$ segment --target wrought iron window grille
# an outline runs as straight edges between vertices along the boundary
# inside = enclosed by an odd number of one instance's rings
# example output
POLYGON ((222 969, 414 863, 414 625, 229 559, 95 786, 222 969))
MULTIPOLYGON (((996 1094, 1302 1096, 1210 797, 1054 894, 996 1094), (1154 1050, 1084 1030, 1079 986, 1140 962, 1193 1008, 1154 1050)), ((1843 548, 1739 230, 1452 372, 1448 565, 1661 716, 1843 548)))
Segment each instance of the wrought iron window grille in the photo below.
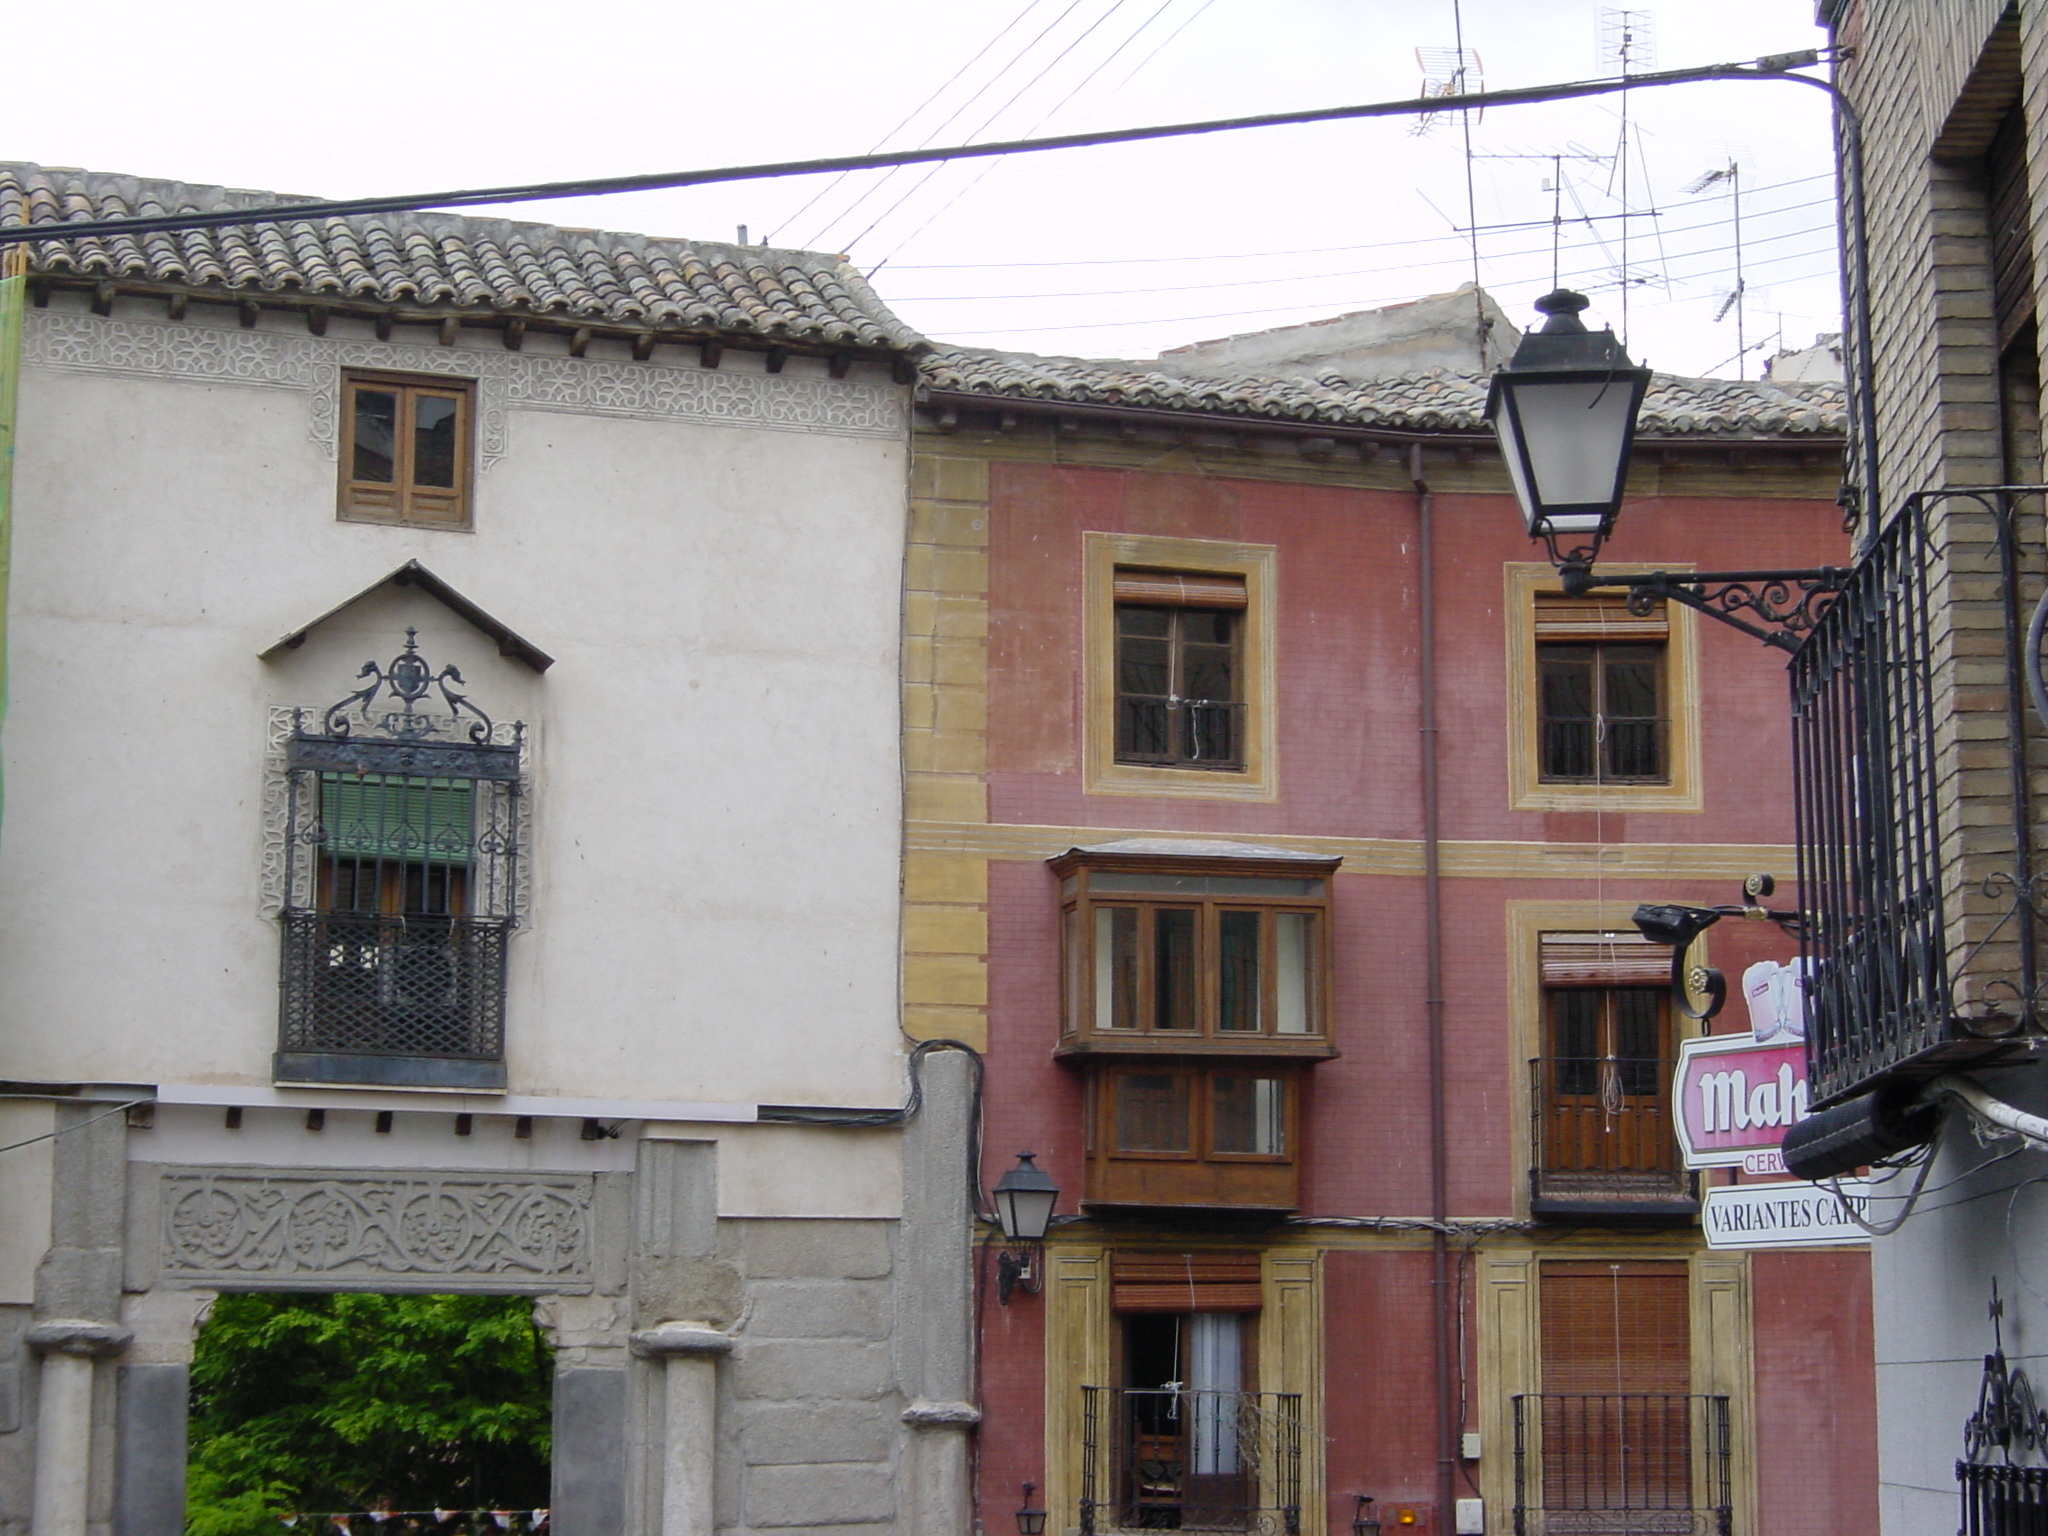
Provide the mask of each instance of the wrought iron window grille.
POLYGON ((404 646, 389 663, 367 662, 357 676, 365 684, 324 710, 293 710, 282 756, 281 1007, 278 1076, 286 1080, 364 1081, 485 1087, 502 1086, 507 950, 522 907, 524 830, 523 725, 496 722, 467 697, 458 668, 430 666, 408 628, 404 646))
POLYGON ((1732 1536, 1733 1491, 1729 1398, 1723 1395, 1539 1393, 1513 1396, 1513 1536, 1732 1536))
POLYGON ((1301 1394, 1191 1390, 1171 1385, 1161 1389, 1123 1390, 1082 1386, 1082 1434, 1078 1528, 1081 1536, 1133 1530, 1208 1530, 1252 1533, 1256 1536, 1299 1536, 1301 1526, 1303 1426, 1301 1394))

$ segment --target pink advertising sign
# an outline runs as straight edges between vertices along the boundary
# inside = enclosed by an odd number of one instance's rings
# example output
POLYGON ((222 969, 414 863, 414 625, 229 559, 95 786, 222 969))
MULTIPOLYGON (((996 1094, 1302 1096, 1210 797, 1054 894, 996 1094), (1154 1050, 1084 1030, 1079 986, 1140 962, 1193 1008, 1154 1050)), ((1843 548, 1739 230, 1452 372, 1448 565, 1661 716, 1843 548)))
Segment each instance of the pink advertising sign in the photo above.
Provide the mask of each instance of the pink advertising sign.
POLYGON ((1675 1131, 1688 1168, 1739 1166, 1754 1174, 1784 1172, 1777 1150, 1788 1128, 1807 1117, 1809 1098, 1804 1041, 1796 1038, 1758 1041, 1751 1034, 1683 1040, 1673 1090, 1675 1131))

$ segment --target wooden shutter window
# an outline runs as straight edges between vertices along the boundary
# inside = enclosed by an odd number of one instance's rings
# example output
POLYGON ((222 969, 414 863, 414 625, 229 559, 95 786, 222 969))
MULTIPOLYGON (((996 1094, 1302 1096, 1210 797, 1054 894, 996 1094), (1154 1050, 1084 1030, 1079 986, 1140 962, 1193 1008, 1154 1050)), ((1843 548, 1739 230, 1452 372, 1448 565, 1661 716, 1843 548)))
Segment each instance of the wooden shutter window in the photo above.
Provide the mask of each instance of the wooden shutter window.
POLYGON ((1262 1262, 1257 1254, 1116 1253, 1112 1255, 1112 1306, 1119 1313, 1257 1312, 1262 1308, 1262 1262))
POLYGON ((1651 943, 1637 934, 1611 933, 1550 933, 1541 936, 1539 954, 1539 980, 1545 986, 1617 987, 1622 986, 1669 985, 1671 952, 1668 947, 1651 943))
POLYGON ((1559 594, 1537 593, 1535 609, 1535 638, 1540 642, 1651 642, 1668 640, 1670 630, 1665 604, 1659 600, 1650 614, 1639 617, 1629 612, 1625 599, 1594 597, 1569 598, 1559 594))
POLYGON ((1687 1265, 1682 1261, 1544 1261, 1539 1268, 1539 1290, 1542 1390, 1546 1393, 1684 1393, 1691 1392, 1690 1343, 1687 1265))
POLYGON ((1248 606, 1245 577, 1238 575, 1117 568, 1114 577, 1114 601, 1119 604, 1171 607, 1243 610, 1248 606))

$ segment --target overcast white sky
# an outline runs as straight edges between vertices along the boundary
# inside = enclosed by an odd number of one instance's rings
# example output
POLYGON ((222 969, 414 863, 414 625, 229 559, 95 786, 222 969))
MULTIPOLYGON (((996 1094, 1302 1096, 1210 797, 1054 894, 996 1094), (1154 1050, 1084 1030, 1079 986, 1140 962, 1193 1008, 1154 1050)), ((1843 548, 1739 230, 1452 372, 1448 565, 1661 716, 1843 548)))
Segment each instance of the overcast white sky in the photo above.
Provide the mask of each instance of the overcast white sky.
MULTIPOLYGON (((36 6, 12 15, 13 70, 0 110, 5 158, 336 197, 757 162, 1394 99, 1419 91, 1418 49, 1451 51, 1458 23, 1451 0, 789 0, 774 5, 616 0, 581 8, 523 0, 425 0, 346 11, 282 8, 227 23, 139 0, 115 0, 88 13, 36 6)), ((1139 357, 1194 340, 1288 324, 1446 290, 1472 277, 1463 133, 1449 115, 1420 137, 1402 120, 1281 129, 928 168, 521 206, 511 216, 729 241, 743 222, 753 239, 847 251, 906 320, 935 338, 1042 353, 1139 357)), ((1626 221, 1616 150, 1624 138, 1618 98, 1490 111, 1472 132, 1475 205, 1479 234, 1479 275, 1519 322, 1552 281, 1551 154, 1566 154, 1561 270, 1657 369, 1735 375, 1737 315, 1715 319, 1735 281, 1734 205, 1724 186, 1685 192, 1704 171, 1740 165, 1748 376, 1782 337, 1794 347, 1839 327, 1826 95, 1787 84, 1709 84, 1631 93, 1626 221)), ((1606 7, 1590 0, 1462 0, 1462 30, 1490 88, 1613 74, 1600 49, 1606 7)), ((1735 60, 1820 44, 1811 0, 1663 0, 1647 7, 1657 69, 1735 60)))

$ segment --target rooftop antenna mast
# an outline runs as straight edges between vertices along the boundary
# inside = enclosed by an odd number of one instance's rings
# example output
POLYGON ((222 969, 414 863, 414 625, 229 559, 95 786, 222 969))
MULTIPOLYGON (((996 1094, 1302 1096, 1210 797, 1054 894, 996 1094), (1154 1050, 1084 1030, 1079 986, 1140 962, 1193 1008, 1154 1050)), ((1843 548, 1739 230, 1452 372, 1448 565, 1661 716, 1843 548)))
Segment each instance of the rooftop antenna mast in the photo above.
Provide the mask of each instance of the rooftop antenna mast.
POLYGON ((1745 278, 1742 221, 1741 163, 1735 153, 1729 152, 1724 165, 1710 169, 1683 188, 1687 195, 1697 195, 1719 186, 1726 186, 1731 199, 1733 231, 1734 284, 1723 296, 1713 318, 1719 324, 1732 310, 1735 316, 1738 348, 1736 359, 1738 380, 1746 378, 1747 345, 1746 338, 1746 302, 1748 294, 1745 278))
MULTIPOLYGON (((1476 51, 1465 48, 1461 0, 1452 0, 1455 43, 1451 48, 1416 48, 1416 58, 1423 75, 1421 95, 1425 98, 1457 96, 1484 89, 1483 65, 1476 51)), ((1480 372, 1487 372, 1490 322, 1485 310, 1485 297, 1481 287, 1472 138, 1474 112, 1459 113, 1463 147, 1475 314, 1475 340, 1480 372)), ((1422 137, 1430 132, 1440 114, 1427 112, 1419 117, 1410 134, 1422 137)))
MULTIPOLYGON (((1598 14, 1599 68, 1627 77, 1655 65, 1655 26, 1653 14, 1646 10, 1602 8, 1598 14)), ((1629 167, 1628 163, 1629 97, 1625 91, 1619 100, 1620 136, 1617 152, 1619 165, 1621 211, 1620 330, 1625 346, 1627 338, 1630 290, 1635 281, 1628 260, 1629 238, 1629 167)))

